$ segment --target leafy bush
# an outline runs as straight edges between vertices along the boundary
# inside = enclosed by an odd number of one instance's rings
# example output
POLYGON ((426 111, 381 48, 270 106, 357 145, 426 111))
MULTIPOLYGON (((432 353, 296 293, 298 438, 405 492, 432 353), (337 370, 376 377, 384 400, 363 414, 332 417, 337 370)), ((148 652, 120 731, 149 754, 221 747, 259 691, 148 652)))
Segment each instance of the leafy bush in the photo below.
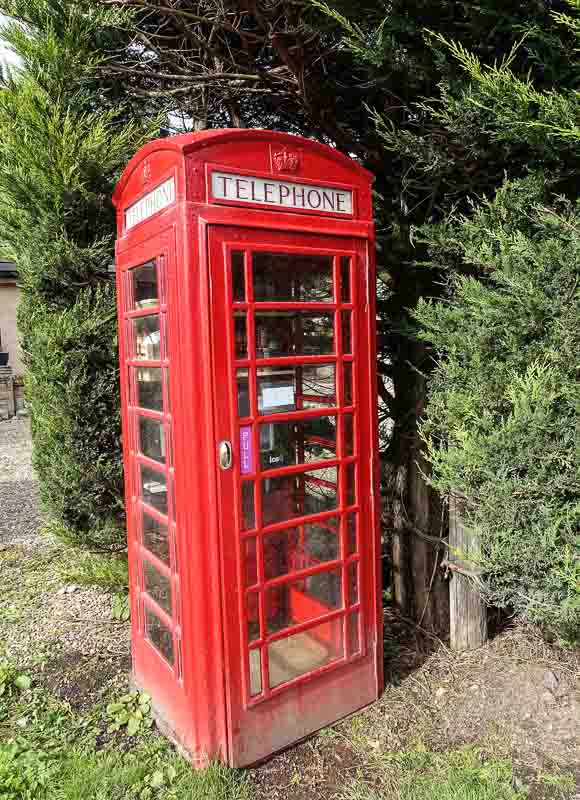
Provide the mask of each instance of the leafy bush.
POLYGON ((107 715, 110 721, 109 731, 113 732, 125 727, 128 735, 132 736, 144 729, 152 726, 153 722, 151 714, 151 696, 145 692, 133 691, 122 696, 118 700, 111 703, 107 706, 107 715))
POLYGON ((13 740, 0 744, 0 796, 5 800, 40 800, 45 794, 55 774, 55 766, 48 754, 40 750, 30 749, 25 743, 13 740))
POLYGON ((102 98, 109 90, 95 77, 99 63, 106 58, 120 12, 95 8, 93 3, 58 0, 12 0, 1 7, 7 14, 26 22, 5 24, 2 33, 22 60, 20 72, 5 79, 0 96, 0 195, 0 247, 3 257, 16 262, 23 295, 18 318, 27 372, 26 392, 31 414, 35 465, 44 502, 57 519, 69 528, 76 541, 102 547, 120 546, 123 541, 123 490, 118 389, 115 291, 111 271, 116 218, 110 197, 121 169, 138 147, 158 129, 158 121, 137 113, 128 123, 121 101, 112 112, 102 98))
POLYGON ((580 327, 580 206, 549 196, 543 174, 505 185, 493 201, 482 204, 470 219, 438 228, 430 239, 433 263, 450 270, 448 303, 420 302, 416 315, 423 328, 423 338, 432 343, 439 360, 432 382, 422 431, 427 443, 435 484, 444 493, 461 492, 466 496, 465 522, 482 540, 481 564, 487 599, 495 605, 513 608, 532 620, 557 629, 572 638, 580 633, 580 390, 579 375, 580 327))

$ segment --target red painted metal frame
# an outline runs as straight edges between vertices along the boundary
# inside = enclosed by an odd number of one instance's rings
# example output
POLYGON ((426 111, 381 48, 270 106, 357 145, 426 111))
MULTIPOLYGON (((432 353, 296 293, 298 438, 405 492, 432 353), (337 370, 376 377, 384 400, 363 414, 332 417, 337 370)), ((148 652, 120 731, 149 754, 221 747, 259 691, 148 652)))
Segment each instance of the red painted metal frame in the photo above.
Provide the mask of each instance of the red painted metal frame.
MULTIPOLYGON (((225 130, 171 138, 146 145, 128 165, 114 194, 118 212, 117 279, 119 299, 121 384, 132 617, 133 680, 152 694, 155 711, 164 729, 197 765, 216 757, 237 766, 254 762, 375 699, 383 688, 377 479, 378 465, 375 366, 374 257, 370 175, 337 151, 301 138, 271 132, 225 130), (237 453, 232 471, 217 470, 216 443, 230 437, 237 451, 239 426, 253 425, 255 470, 242 479, 253 482, 256 520, 261 521, 259 424, 323 417, 337 417, 336 458, 268 469, 267 478, 302 475, 317 470, 339 470, 337 508, 242 531, 238 493, 241 482, 237 453), (231 249, 325 254, 333 257, 333 297, 330 303, 262 303, 249 294, 243 302, 233 302, 227 267, 231 249), (267 662, 262 657, 262 695, 249 696, 248 651, 320 625, 325 636, 341 625, 343 645, 347 645, 350 621, 358 614, 358 650, 271 690, 267 685, 267 662), (212 202, 210 174, 213 168, 245 175, 353 190, 353 218, 309 211, 212 202), (260 640, 246 642, 246 594, 259 597, 262 587, 278 587, 342 567, 342 607, 267 636, 264 602, 258 602, 260 640), (252 310, 310 311, 334 314, 335 353, 256 359, 252 310), (318 408, 259 416, 257 405, 257 367, 334 364, 334 395, 318 408), (339 558, 266 580, 263 549, 257 545, 266 535, 312 522, 323 523, 338 518, 339 558), (167 477, 168 515, 148 507, 149 517, 169 526, 170 565, 144 548, 138 464, 167 477), (134 360, 131 352, 132 319, 159 313, 165 320, 160 361, 134 360), (172 175, 175 181, 176 202, 126 231, 124 211, 172 175), (133 309, 130 271, 152 260, 157 263, 163 289, 158 306, 133 309), (162 368, 163 411, 137 408, 134 368, 162 368), (137 424, 140 416, 165 423, 166 465, 140 453, 137 424), (144 634, 144 611, 153 611, 172 637, 175 663, 170 664, 144 634), (143 568, 146 563, 171 582, 172 615, 145 592, 143 568), (235 370, 246 369, 250 378, 251 416, 237 420, 235 370), (246 588, 240 548, 253 539, 257 549, 257 582, 246 588), (234 314, 246 313, 248 358, 235 360, 234 314), (273 152, 282 150, 298 153, 299 169, 293 174, 273 171, 273 152), (351 302, 340 300, 341 256, 350 257, 351 302), (344 475, 358 463, 356 502, 347 505, 344 475), (351 316, 351 350, 341 357, 342 314, 351 316), (350 553, 347 547, 347 518, 355 517, 360 552, 350 553), (354 452, 343 452, 343 427, 349 414, 353 421, 354 452), (349 566, 359 563, 357 600, 349 604, 349 566), (352 402, 343 406, 343 365, 350 363, 352 402)), ((316 601, 291 588, 292 603, 302 603, 304 616, 317 613, 316 601)), ((252 288, 250 256, 245 256, 245 286, 252 288)), ((328 471, 309 480, 329 489, 328 471)))

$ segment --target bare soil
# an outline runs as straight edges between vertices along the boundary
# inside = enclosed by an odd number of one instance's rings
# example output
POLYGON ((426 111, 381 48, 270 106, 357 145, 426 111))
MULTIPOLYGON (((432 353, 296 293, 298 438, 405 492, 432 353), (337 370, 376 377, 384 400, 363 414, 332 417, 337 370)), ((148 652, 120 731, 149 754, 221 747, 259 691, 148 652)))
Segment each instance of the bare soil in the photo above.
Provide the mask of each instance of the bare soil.
POLYGON ((515 622, 482 649, 457 655, 402 623, 393 612, 387 611, 385 619, 386 650, 392 654, 386 663, 387 685, 379 702, 302 744, 277 756, 252 772, 258 800, 332 800, 357 773, 371 774, 381 753, 406 751, 420 745, 437 752, 464 746, 478 746, 486 758, 511 758, 522 781, 530 786, 530 798, 542 798, 545 787, 537 781, 537 775, 573 773, 580 788, 580 655, 550 647, 533 627, 515 622))

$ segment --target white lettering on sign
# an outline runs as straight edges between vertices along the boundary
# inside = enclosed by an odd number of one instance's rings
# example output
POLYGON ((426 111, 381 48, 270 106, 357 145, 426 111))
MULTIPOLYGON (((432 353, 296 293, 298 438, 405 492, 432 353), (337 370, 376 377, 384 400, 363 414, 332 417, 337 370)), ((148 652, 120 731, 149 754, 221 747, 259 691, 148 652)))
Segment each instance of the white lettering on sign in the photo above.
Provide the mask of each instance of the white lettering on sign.
POLYGON ((293 209, 302 209, 312 212, 328 212, 338 214, 353 215, 353 192, 350 190, 253 177, 216 171, 212 173, 212 192, 215 200, 230 200, 293 209))
POLYGON ((125 229, 128 230, 156 213, 172 204, 175 200, 175 182, 174 177, 172 177, 144 196, 125 211, 125 229))

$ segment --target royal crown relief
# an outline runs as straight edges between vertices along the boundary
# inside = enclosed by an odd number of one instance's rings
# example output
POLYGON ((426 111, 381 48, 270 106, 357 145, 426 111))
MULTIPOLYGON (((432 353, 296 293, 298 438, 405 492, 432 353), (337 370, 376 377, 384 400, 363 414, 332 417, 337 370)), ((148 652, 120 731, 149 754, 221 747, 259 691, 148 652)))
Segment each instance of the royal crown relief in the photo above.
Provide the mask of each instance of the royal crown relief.
POLYGON ((300 162, 299 154, 284 149, 284 150, 272 153, 272 158, 274 169, 280 172, 286 172, 293 173, 297 172, 300 162))

